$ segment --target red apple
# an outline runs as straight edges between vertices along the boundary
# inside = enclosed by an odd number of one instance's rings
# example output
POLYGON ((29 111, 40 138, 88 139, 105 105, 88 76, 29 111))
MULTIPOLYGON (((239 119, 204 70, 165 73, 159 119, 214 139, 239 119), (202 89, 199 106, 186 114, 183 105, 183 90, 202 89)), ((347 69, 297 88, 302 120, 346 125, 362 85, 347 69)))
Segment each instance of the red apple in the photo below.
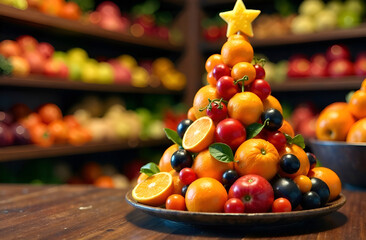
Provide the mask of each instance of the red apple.
POLYGON ((24 55, 25 58, 28 62, 30 66, 30 69, 31 73, 40 74, 42 73, 44 68, 45 62, 45 58, 37 51, 27 51, 29 52, 25 52, 24 55))
POLYGON ((244 211, 248 213, 256 213, 267 212, 271 207, 274 200, 274 194, 273 189, 270 183, 264 178, 258 175, 254 174, 249 174, 241 177, 235 181, 229 190, 228 198, 237 198, 241 199, 244 204, 244 211))
POLYGON ((303 122, 306 122, 313 118, 315 114, 315 108, 312 104, 308 103, 304 104, 302 104, 296 107, 293 112, 291 116, 291 122, 293 127, 295 131, 298 131, 298 129, 303 122))
POLYGON ((115 83, 120 84, 125 84, 129 85, 131 82, 131 78, 132 78, 130 70, 125 67, 122 65, 116 60, 110 60, 109 62, 111 65, 114 71, 114 75, 115 79, 114 78, 115 83))
POLYGON ((310 74, 310 61, 304 57, 297 57, 289 61, 288 74, 287 72, 288 77, 308 77, 310 74))
POLYGON ((50 59, 46 61, 44 68, 43 74, 49 77, 63 78, 67 78, 69 73, 67 66, 66 66, 63 62, 52 59, 50 59))
POLYGON ((311 58, 310 63, 311 61, 310 68, 310 76, 315 77, 323 77, 327 76, 328 72, 327 71, 327 67, 328 63, 326 58, 324 54, 316 54, 311 58))
POLYGON ((23 52, 34 51, 36 50, 38 43, 38 42, 34 37, 27 35, 22 35, 16 39, 20 46, 23 51, 23 52))
POLYGON ((302 121, 298 127, 297 129, 297 133, 301 134, 306 138, 315 138, 316 136, 316 124, 317 116, 313 116, 313 117, 305 121, 302 121))
POLYGON ((350 59, 350 52, 348 48, 344 45, 339 44, 335 44, 327 49, 326 53, 326 57, 328 60, 329 61, 333 61, 339 59, 350 59))
POLYGON ((346 59, 339 59, 332 61, 328 66, 328 74, 331 76, 336 77, 353 75, 354 73, 354 68, 353 64, 350 60, 346 59))
POLYGON ((357 58, 354 64, 354 70, 356 75, 362 76, 366 76, 366 53, 361 53, 357 58))
POLYGON ((121 15, 119 7, 113 2, 109 1, 104 1, 100 4, 99 4, 96 10, 97 11, 101 13, 102 15, 107 16, 114 16, 119 17, 121 15))
POLYGON ((212 25, 203 30, 203 34, 205 39, 208 41, 214 41, 218 40, 221 36, 221 29, 217 26, 216 25, 212 25))
POLYGON ((116 17, 116 16, 111 15, 109 16, 103 16, 100 21, 99 24, 99 26, 107 30, 114 31, 125 31, 126 27, 122 21, 120 17, 116 17))
POLYGON ((9 40, 5 40, 0 43, 0 54, 7 58, 11 56, 17 56, 21 55, 22 51, 19 45, 16 41, 9 40))
POLYGON ((45 58, 48 59, 53 56, 54 51, 54 47, 50 44, 46 42, 42 42, 38 44, 37 48, 38 52, 45 58))

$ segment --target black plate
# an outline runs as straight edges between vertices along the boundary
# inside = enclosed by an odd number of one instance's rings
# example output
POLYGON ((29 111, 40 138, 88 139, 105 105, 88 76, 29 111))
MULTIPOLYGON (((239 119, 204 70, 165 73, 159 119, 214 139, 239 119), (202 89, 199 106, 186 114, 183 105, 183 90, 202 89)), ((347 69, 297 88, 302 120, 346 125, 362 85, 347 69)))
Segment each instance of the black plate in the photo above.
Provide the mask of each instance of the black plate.
POLYGON ((170 210, 159 207, 153 207, 136 202, 132 197, 132 191, 129 191, 125 197, 127 202, 132 206, 148 214, 161 218, 173 221, 191 224, 210 225, 270 225, 294 223, 326 215, 336 211, 344 205, 346 201, 346 197, 341 193, 339 197, 325 206, 321 208, 309 210, 296 211, 281 213, 219 213, 197 212, 170 210))

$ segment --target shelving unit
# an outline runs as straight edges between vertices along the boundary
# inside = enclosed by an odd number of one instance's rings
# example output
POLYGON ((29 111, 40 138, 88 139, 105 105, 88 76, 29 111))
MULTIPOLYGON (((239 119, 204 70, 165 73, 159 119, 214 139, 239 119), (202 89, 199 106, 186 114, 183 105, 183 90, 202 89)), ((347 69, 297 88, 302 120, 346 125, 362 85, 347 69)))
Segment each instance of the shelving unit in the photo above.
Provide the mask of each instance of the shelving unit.
POLYGON ((0 76, 0 86, 24 87, 31 88, 61 89, 71 90, 86 91, 106 92, 123 93, 153 94, 165 94, 182 95, 183 91, 175 91, 166 89, 160 86, 158 87, 141 87, 141 88, 128 85, 104 84, 99 84, 79 82, 53 78, 51 79, 43 76, 31 75, 33 76, 21 77, 16 77, 0 76))
POLYGON ((165 138, 164 139, 148 140, 130 140, 109 142, 93 143, 88 143, 84 145, 80 146, 64 145, 56 145, 46 148, 33 145, 16 146, 6 147, 0 148, 0 162, 20 160, 27 160, 39 158, 61 157, 70 155, 85 154, 114 151, 147 147, 153 147, 167 145, 171 142, 165 138))

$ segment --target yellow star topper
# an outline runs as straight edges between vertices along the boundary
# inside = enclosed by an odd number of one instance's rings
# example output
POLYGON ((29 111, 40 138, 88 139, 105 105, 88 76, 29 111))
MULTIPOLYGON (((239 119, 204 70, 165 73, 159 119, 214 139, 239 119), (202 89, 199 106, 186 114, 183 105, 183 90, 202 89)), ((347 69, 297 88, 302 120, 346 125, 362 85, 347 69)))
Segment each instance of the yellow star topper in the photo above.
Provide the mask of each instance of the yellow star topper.
POLYGON ((253 32, 251 23, 253 22, 256 17, 260 14, 260 10, 253 10, 247 9, 242 1, 243 0, 237 0, 233 10, 232 11, 222 12, 219 14, 222 19, 228 24, 227 31, 227 37, 228 37, 235 34, 239 31, 240 31, 250 37, 253 37, 253 32))

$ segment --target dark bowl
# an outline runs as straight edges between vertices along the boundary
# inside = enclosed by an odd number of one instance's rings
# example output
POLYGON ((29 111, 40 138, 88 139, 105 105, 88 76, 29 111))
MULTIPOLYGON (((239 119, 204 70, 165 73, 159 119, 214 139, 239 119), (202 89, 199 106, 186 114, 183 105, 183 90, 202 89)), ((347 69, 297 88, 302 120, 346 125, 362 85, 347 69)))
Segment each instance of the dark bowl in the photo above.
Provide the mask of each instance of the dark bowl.
POLYGON ((348 143, 344 142, 328 141, 310 140, 310 147, 322 165, 331 169, 337 173, 341 180, 343 184, 348 184, 357 187, 366 188, 366 143, 348 143))

